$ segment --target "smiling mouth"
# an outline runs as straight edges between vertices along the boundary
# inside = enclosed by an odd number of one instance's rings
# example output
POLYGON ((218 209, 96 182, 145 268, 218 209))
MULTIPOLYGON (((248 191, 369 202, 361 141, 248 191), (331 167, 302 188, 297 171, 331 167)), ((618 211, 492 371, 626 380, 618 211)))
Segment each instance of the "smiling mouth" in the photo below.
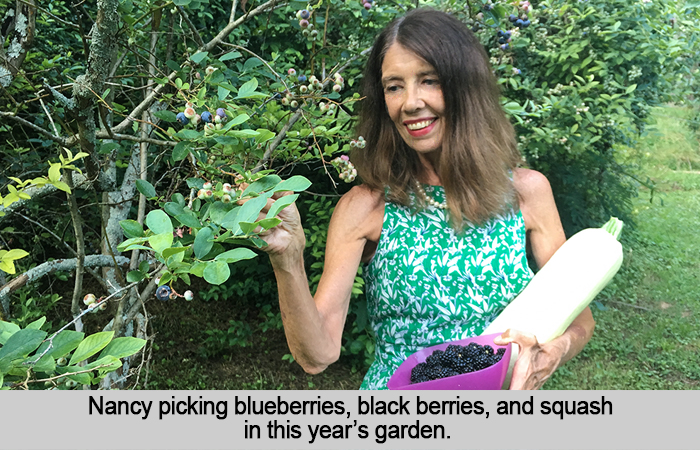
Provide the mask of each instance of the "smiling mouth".
POLYGON ((433 119, 429 119, 418 122, 410 123, 405 124, 405 125, 409 130, 413 131, 420 130, 429 126, 437 120, 436 118, 431 118, 433 119))

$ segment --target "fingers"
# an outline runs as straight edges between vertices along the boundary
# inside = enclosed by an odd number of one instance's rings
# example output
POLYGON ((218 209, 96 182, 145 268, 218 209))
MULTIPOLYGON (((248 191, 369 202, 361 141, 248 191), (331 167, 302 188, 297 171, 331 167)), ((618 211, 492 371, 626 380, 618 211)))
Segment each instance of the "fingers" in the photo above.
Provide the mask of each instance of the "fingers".
POLYGON ((495 338, 494 343, 498 345, 505 345, 509 343, 514 343, 518 344, 521 348, 525 348, 532 347, 538 344, 537 338, 534 334, 517 330, 511 329, 507 329, 502 335, 495 338))

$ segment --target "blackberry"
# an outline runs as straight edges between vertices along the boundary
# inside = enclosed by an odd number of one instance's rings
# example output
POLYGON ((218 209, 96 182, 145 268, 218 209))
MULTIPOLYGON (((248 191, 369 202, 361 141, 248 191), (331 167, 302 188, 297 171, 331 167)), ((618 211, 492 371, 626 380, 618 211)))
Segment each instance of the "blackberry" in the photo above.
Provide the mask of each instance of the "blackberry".
POLYGON ((427 357, 425 362, 420 363, 413 368, 411 374, 411 384, 418 383, 445 378, 461 374, 474 372, 491 366, 501 361, 506 349, 502 347, 495 351, 493 347, 489 345, 482 346, 473 342, 466 346, 462 346, 451 344, 444 351, 437 350, 427 357))

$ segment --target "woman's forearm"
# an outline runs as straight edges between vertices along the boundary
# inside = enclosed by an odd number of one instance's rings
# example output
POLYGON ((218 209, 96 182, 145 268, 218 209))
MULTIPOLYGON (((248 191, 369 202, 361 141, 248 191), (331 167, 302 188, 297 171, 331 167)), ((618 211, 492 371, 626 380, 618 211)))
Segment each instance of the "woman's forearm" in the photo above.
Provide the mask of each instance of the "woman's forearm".
POLYGON ((310 291, 306 272, 304 267, 303 254, 299 253, 292 258, 285 258, 283 262, 278 258, 271 258, 278 286, 280 310, 288 345, 293 356, 306 372, 314 374, 322 371, 339 357, 340 345, 333 339, 328 330, 326 321, 320 312, 310 291))

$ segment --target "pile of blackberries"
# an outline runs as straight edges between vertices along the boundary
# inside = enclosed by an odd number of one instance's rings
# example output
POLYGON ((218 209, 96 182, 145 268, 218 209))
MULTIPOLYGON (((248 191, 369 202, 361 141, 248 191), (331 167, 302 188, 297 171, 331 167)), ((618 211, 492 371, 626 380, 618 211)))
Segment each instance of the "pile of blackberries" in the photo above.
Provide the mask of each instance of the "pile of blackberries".
POLYGON ((503 346, 496 351, 489 345, 482 346, 473 342, 466 346, 456 345, 449 345, 445 351, 440 350, 436 350, 427 358, 425 362, 420 363, 413 368, 411 374, 411 384, 419 383, 482 370, 495 364, 500 361, 505 353, 506 349, 503 346))

